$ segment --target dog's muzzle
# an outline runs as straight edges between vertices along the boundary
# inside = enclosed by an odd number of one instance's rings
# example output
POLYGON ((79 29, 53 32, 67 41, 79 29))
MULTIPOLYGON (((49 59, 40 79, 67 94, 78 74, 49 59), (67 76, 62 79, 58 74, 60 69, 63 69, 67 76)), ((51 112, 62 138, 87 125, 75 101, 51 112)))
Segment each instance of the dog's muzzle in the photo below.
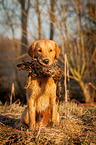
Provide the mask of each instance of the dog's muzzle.
POLYGON ((38 63, 43 66, 48 67, 49 65, 49 59, 45 59, 41 60, 43 59, 38 59, 38 63))
POLYGON ((44 64, 48 64, 49 63, 49 59, 44 59, 43 62, 44 64))

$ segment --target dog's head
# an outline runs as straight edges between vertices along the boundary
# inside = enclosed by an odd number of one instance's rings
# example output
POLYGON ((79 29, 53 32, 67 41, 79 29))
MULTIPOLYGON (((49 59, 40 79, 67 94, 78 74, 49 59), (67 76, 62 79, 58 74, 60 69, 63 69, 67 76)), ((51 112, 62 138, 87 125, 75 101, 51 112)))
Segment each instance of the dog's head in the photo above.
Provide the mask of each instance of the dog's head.
POLYGON ((37 58, 40 64, 43 65, 47 65, 45 66, 50 65, 51 65, 53 61, 53 60, 57 60, 58 56, 59 56, 60 50, 58 47, 56 42, 52 40, 42 39, 44 40, 39 40, 34 42, 30 47, 28 50, 28 53, 29 55, 32 59, 37 58))

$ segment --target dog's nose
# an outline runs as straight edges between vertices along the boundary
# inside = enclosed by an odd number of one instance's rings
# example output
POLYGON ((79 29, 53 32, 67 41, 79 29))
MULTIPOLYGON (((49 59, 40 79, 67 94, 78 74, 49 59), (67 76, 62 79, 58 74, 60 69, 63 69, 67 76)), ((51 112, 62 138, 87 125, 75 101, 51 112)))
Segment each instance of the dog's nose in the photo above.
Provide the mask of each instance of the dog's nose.
POLYGON ((43 63, 48 64, 49 63, 49 59, 45 59, 44 58, 43 63))

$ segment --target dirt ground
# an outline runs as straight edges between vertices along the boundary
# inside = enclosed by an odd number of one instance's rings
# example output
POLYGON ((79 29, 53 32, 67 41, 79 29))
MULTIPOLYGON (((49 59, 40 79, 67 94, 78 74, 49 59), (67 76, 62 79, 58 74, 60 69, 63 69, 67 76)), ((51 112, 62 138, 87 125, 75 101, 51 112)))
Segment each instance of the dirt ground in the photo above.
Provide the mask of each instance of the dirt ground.
POLYGON ((16 121, 18 122, 23 111, 25 107, 26 106, 23 106, 19 103, 14 103, 14 104, 7 106, 9 105, 0 105, 0 144, 7 145, 15 144, 19 144, 38 145, 43 145, 41 144, 48 145, 56 144, 61 145, 71 145, 69 144, 76 145, 95 145, 96 143, 96 105, 90 104, 91 105, 84 104, 86 105, 81 104, 77 105, 76 103, 70 103, 64 104, 66 103, 62 103, 59 105, 60 123, 49 129, 44 127, 45 126, 36 126, 36 130, 32 132, 29 131, 27 127, 16 128, 15 123, 16 125, 16 121))

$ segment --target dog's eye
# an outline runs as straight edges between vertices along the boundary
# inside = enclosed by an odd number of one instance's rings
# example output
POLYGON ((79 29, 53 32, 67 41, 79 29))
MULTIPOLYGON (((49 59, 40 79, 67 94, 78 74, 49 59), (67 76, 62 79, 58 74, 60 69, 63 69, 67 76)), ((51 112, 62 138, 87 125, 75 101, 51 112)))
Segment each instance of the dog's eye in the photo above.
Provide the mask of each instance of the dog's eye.
POLYGON ((40 49, 38 49, 38 52, 42 52, 42 50, 40 49))
POLYGON ((52 49, 50 49, 50 52, 52 52, 52 49))

